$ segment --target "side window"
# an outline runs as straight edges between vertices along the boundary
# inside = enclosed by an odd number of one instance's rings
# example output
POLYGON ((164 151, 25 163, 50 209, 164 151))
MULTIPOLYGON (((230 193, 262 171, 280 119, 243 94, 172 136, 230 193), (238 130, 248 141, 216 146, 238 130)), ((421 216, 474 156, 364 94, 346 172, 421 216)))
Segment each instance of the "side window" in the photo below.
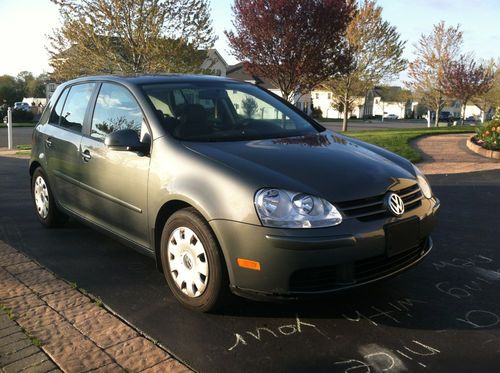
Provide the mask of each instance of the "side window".
POLYGON ((134 129, 142 139, 146 130, 143 124, 143 117, 142 112, 135 99, 128 90, 115 84, 103 83, 98 96, 93 115, 91 131, 91 136, 100 139, 104 139, 107 134, 123 129, 134 129))
POLYGON ((70 88, 66 88, 62 94, 60 96, 55 107, 50 116, 49 123, 59 125, 60 121, 60 117, 61 117, 64 105, 65 102, 70 88))
POLYGON ((77 132, 81 132, 85 115, 89 101, 96 83, 89 83, 87 84, 80 84, 71 87, 65 103, 60 120, 60 126, 70 129, 77 132))

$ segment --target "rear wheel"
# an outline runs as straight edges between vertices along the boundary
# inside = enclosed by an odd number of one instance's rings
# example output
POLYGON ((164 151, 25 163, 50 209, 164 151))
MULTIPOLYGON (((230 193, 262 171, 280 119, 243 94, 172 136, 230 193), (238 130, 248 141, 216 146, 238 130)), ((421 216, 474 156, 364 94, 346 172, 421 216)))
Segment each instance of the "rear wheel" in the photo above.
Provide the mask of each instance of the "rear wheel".
POLYGON ((220 307, 227 296, 228 286, 225 264, 215 236, 205 219, 192 207, 175 212, 168 220, 163 229, 161 245, 161 255, 164 272, 168 285, 176 298, 187 307, 199 311, 206 312, 213 311, 220 307))
POLYGON ((34 172, 32 178, 32 197, 36 213, 39 220, 44 226, 50 228, 60 226, 66 222, 67 216, 60 211, 58 209, 55 203, 53 195, 48 183, 47 178, 41 167, 38 167, 34 172))

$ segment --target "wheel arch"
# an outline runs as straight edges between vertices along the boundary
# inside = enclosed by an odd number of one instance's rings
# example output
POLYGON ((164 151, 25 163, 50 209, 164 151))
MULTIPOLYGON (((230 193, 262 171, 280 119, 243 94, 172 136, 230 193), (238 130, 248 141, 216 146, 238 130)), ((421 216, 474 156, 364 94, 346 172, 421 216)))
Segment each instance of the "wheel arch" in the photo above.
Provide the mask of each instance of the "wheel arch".
MULTIPOLYGON (((176 198, 166 202, 161 206, 156 215, 152 235, 153 243, 157 269, 163 273, 161 257, 161 239, 163 228, 169 217, 179 210, 187 208, 192 208, 204 218, 208 222, 208 215, 206 211, 202 211, 192 202, 180 198, 176 198)), ((226 269, 228 271, 226 257, 220 243, 220 239, 210 226, 209 227, 214 235, 220 248, 224 263, 226 264, 226 269)))
POLYGON ((35 171, 38 167, 42 167, 41 163, 36 160, 35 160, 30 163, 29 170, 30 177, 32 177, 35 171))

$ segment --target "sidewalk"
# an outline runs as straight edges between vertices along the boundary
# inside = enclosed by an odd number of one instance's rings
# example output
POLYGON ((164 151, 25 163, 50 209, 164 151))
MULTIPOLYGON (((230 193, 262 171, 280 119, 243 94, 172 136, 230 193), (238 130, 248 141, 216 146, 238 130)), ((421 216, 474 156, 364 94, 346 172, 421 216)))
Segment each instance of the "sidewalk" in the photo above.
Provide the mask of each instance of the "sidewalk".
POLYGON ((464 173, 482 171, 500 169, 500 161, 483 157, 470 151, 466 146, 466 140, 473 134, 449 134, 445 135, 440 135, 423 137, 416 140, 411 144, 423 154, 423 161, 417 165, 421 169, 424 174, 445 174, 464 173))
POLYGON ((20 252, 0 241, 0 305, 4 312, 0 312, 0 372, 42 373, 63 371, 68 372, 191 372, 188 368, 174 358, 167 352, 105 308, 99 300, 83 293, 70 284, 56 276, 20 252))
POLYGON ((16 322, 10 319, 11 315, 7 313, 1 312, 0 315, 0 371, 7 373, 25 372, 34 373, 56 373, 61 372, 52 361, 38 346, 38 340, 30 338, 16 322))

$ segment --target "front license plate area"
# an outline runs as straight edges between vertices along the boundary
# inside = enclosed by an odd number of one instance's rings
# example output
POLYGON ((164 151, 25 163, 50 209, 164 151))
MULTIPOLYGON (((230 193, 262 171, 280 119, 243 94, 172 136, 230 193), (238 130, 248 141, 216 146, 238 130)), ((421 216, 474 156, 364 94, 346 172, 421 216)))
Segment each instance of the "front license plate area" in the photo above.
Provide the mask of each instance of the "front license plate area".
POLYGON ((417 216, 413 218, 407 219, 389 224, 384 227, 386 239, 386 248, 387 256, 391 257, 402 252, 412 249, 419 245, 420 241, 420 222, 417 216))

